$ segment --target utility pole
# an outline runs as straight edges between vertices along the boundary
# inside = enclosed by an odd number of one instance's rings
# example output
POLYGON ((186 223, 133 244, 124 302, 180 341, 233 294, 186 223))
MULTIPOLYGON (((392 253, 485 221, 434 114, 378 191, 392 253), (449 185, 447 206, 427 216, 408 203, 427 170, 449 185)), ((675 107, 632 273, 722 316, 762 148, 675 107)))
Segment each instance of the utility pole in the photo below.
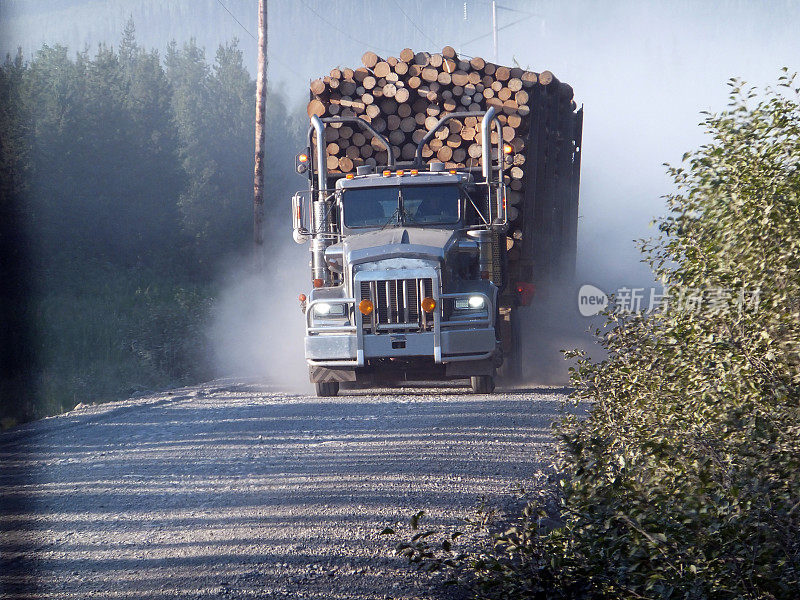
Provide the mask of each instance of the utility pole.
POLYGON ((264 169, 266 137, 265 132, 267 88, 267 0, 259 0, 258 39, 257 97, 256 102, 255 143, 254 182, 254 243, 258 261, 263 243, 264 193, 264 169))
POLYGON ((497 15, 497 5, 496 0, 492 0, 492 16, 493 38, 493 51, 494 57, 493 59, 496 64, 498 61, 498 38, 497 15))

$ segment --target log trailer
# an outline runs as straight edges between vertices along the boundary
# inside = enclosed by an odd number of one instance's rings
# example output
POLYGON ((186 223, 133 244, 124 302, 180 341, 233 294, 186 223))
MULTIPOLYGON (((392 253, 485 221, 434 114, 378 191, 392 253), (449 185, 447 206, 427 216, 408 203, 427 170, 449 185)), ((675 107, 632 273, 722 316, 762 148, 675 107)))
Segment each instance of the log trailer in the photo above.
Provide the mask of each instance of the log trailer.
POLYGON ((521 325, 536 288, 571 276, 574 269, 582 110, 576 112, 571 96, 565 104, 565 86, 550 76, 478 62, 459 60, 448 46, 439 56, 404 50, 400 58, 383 61, 366 52, 363 69, 331 71, 331 77, 311 83, 309 145, 297 156, 295 170, 308 176, 308 187, 292 198, 293 236, 297 243, 310 243, 310 289, 298 296, 305 321, 305 358, 318 396, 337 395, 341 381, 370 386, 412 381, 468 379, 474 393, 492 393, 498 372, 512 379, 519 377, 523 366, 521 325), (492 100, 507 94, 509 88, 519 91, 512 102, 492 100), (483 93, 495 86, 499 95, 483 93))

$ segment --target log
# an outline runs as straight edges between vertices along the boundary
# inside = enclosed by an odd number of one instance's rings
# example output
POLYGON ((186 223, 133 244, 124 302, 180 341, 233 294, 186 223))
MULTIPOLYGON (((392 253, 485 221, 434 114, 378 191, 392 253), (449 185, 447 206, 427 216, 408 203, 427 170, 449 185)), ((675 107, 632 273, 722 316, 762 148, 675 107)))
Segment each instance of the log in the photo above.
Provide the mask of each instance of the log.
POLYGON ((326 88, 325 84, 322 79, 317 79, 312 81, 310 85, 310 90, 314 95, 318 96, 324 93, 326 88))
POLYGON ((391 56, 385 60, 389 65, 389 66, 393 68, 399 61, 399 59, 395 57, 391 56))
POLYGON ((412 134, 412 139, 415 144, 417 144, 423 139, 426 134, 426 131, 422 129, 415 129, 413 133, 412 134))
POLYGON ((340 150, 339 146, 336 142, 332 142, 327 144, 326 149, 327 154, 332 155, 338 154, 340 150))
POLYGON ((363 159, 369 158, 373 155, 375 151, 371 144, 365 144, 360 147, 360 153, 363 159))
POLYGON ((441 54, 431 54, 429 60, 429 65, 434 68, 438 69, 442 66, 443 62, 443 58, 441 54))
POLYGON ((402 146, 401 151, 401 155, 402 159, 406 160, 410 160, 415 157, 416 149, 416 144, 411 143, 407 143, 402 146))
POLYGON ((470 66, 477 71, 482 71, 486 64, 483 58, 479 57, 475 57, 470 60, 470 66))
POLYGON ((450 160, 452 158, 453 152, 452 148, 448 146, 442 146, 437 152, 437 158, 441 161, 445 162, 450 160))
POLYGON ((400 56, 401 61, 405 63, 410 63, 414 60, 415 54, 413 50, 409 48, 406 48, 401 51, 400 56))
MULTIPOLYGON (((379 133, 383 133, 386 129, 386 121, 383 117, 379 117, 375 116, 377 117, 372 117, 372 128, 379 133)), ((377 138, 373 138, 371 139, 377 140, 377 138)), ((380 111, 377 113, 380 114, 380 111)))
POLYGON ((523 85, 524 88, 529 88, 536 84, 538 80, 536 73, 528 71, 526 71, 522 74, 521 78, 523 85))
POLYGON ((454 149, 452 158, 454 162, 460 163, 464 163, 467 157, 467 152, 465 148, 461 147, 454 149))
POLYGON ((353 160, 357 159, 361 157, 360 150, 360 146, 352 145, 347 148, 345 153, 347 157, 353 160))
POLYGON ((353 170, 354 163, 352 159, 346 156, 338 158, 338 165, 339 169, 343 172, 349 172, 353 170))
POLYGON ((543 86, 547 86, 553 81, 554 77, 551 71, 545 70, 538 76, 538 83, 543 86))
POLYGON ((515 101, 520 105, 528 103, 530 96, 528 92, 524 90, 519 90, 521 91, 516 92, 514 96, 515 101))
POLYGON ((308 104, 307 109, 307 113, 310 118, 313 114, 321 117, 325 114, 326 110, 326 106, 321 101, 317 99, 312 99, 308 104))
POLYGON ((416 129, 416 122, 414 118, 410 117, 406 117, 401 120, 400 126, 400 130, 408 135, 416 129))
POLYGON ((393 67, 394 73, 400 76, 406 75, 408 73, 409 67, 407 62, 403 62, 399 62, 393 67))
POLYGON ((378 55, 370 51, 366 51, 362 56, 362 62, 364 66, 370 69, 374 68, 379 61, 378 55))
POLYGON ((335 170, 339 170, 339 159, 335 156, 326 156, 326 166, 329 171, 335 170))
POLYGON ((442 71, 438 73, 437 78, 438 83, 442 85, 449 85, 452 79, 450 74, 446 71, 442 71))
POLYGON ((380 78, 385 77, 391 72, 391 66, 385 61, 379 61, 373 69, 373 73, 374 73, 376 77, 380 78))
POLYGON ((410 91, 406 88, 397 88, 395 94, 395 98, 398 103, 404 103, 408 101, 410 97, 410 91))
POLYGON ((498 66, 494 74, 496 79, 499 81, 504 82, 508 81, 510 78, 510 68, 502 66, 498 66))
POLYGON ((386 119, 387 121, 387 128, 390 132, 398 129, 400 125, 401 121, 400 117, 395 114, 388 114, 386 119))
POLYGON ((423 67, 427 66, 430 62, 430 54, 426 52, 419 52, 415 54, 414 59, 415 64, 423 67))
POLYGON ((390 143, 394 146, 399 146, 403 144, 405 139, 405 133, 399 129, 394 129, 396 130, 391 131, 389 135, 389 139, 390 143))
POLYGON ((434 68, 430 67, 426 67, 422 72, 421 76, 424 81, 431 82, 437 81, 438 75, 438 71, 434 68))
POLYGON ((366 138, 364 134, 360 132, 355 132, 351 138, 351 143, 356 146, 362 146, 366 143, 366 138))
POLYGON ((362 84, 365 90, 372 90, 376 85, 377 81, 375 77, 368 75, 363 79, 362 84))
POLYGON ((442 56, 446 58, 453 59, 457 58, 456 57, 456 52, 454 48, 450 46, 445 46, 442 51, 442 56))
MULTIPOLYGON (((400 103, 397 109, 397 114, 402 118, 410 117, 412 113, 412 109, 410 105, 405 103, 400 103)), ((400 92, 405 90, 400 89, 395 99, 399 101, 400 97, 400 92)))
POLYGON ((369 71, 364 67, 360 67, 355 69, 353 74, 353 78, 356 82, 361 83, 363 82, 365 78, 369 75, 369 71))
POLYGON ((415 90, 419 88, 421 84, 421 80, 418 76, 413 76, 408 79, 407 84, 408 88, 415 90))
POLYGON ((332 127, 325 127, 325 138, 326 142, 332 142, 336 141, 339 137, 339 130, 332 127))
POLYGON ((446 138, 446 144, 450 147, 454 149, 460 147, 463 141, 460 135, 452 133, 446 138))
POLYGON ((383 86, 383 96, 386 98, 392 98, 395 96, 397 89, 395 85, 391 83, 387 83, 387 84, 383 86))
POLYGON ((456 61, 451 58, 443 58, 442 69, 445 73, 452 74, 457 69, 457 65, 456 61))
POLYGON ((517 78, 511 78, 507 83, 507 87, 513 92, 519 92, 522 88, 522 81, 517 78))

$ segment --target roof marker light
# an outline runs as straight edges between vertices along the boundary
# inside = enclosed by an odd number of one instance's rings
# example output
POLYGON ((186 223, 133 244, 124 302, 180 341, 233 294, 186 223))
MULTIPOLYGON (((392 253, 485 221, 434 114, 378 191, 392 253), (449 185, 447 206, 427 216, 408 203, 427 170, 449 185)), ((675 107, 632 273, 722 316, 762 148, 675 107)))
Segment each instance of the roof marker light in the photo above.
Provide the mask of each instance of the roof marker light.
POLYGON ((349 180, 354 179, 354 175, 352 173, 348 173, 345 178, 349 180))
POLYGON ((403 176, 405 173, 405 171, 401 169, 402 170, 397 170, 396 173, 397 176, 403 176))
POLYGON ((382 173, 383 176, 386 177, 387 177, 391 175, 391 171, 389 170, 384 170, 382 173))
POLYGON ((453 169, 452 168, 449 172, 449 173, 454 175, 457 174, 457 170, 453 169))
POLYGON ((418 175, 419 171, 416 169, 412 169, 410 172, 411 175, 413 176, 418 175))

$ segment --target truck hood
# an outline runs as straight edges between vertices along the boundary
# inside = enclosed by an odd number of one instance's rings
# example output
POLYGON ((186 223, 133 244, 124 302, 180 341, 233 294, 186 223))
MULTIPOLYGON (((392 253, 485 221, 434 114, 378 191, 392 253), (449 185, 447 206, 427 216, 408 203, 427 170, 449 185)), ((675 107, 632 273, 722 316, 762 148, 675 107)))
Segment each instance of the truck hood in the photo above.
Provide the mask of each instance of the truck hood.
POLYGON ((441 261, 457 239, 457 232, 453 230, 408 227, 410 228, 395 228, 353 235, 341 243, 341 250, 347 263, 353 265, 401 257, 441 261))

